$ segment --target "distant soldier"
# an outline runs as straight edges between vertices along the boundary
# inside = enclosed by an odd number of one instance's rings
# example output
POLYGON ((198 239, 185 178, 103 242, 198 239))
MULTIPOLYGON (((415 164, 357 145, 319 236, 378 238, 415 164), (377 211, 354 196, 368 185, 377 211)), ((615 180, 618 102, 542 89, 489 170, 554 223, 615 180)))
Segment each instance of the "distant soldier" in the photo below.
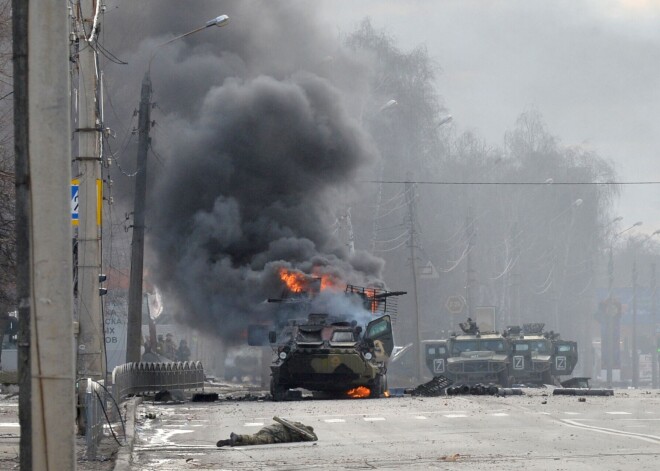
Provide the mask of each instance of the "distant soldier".
POLYGON ((187 341, 184 339, 182 339, 176 353, 176 360, 180 362, 182 362, 189 361, 191 352, 190 353, 190 349, 187 345, 187 341))
POLYGON ((160 355, 164 355, 165 344, 164 339, 162 334, 159 334, 157 338, 156 349, 156 353, 160 355))
POLYGON ((164 345, 163 355, 171 360, 175 360, 176 354, 176 345, 173 339, 173 335, 171 333, 167 333, 164 345))
POLYGON ((301 423, 273 417, 278 423, 267 426, 263 428, 253 435, 239 435, 232 432, 229 439, 225 440, 221 440, 216 443, 217 447, 230 446, 241 446, 308 441, 317 441, 318 439, 314 431, 313 427, 305 425, 301 423))

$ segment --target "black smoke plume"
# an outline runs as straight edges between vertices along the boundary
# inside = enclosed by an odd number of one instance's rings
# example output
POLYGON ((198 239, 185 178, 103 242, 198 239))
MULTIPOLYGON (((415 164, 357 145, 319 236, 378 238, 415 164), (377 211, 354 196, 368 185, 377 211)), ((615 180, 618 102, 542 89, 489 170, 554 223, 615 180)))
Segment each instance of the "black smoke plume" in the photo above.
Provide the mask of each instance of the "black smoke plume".
MULTIPOLYGON (((376 157, 375 147, 361 128, 355 98, 364 70, 344 54, 328 55, 340 45, 322 35, 310 2, 194 2, 191 8, 200 19, 227 12, 231 24, 213 35, 218 42, 211 44, 207 31, 160 53, 164 56, 153 61, 152 76, 162 116, 160 129, 168 130, 155 135, 154 148, 166 161, 150 182, 147 223, 151 228, 147 238, 152 255, 148 261, 150 277, 164 292, 165 301, 178 305, 181 320, 200 330, 214 332, 226 339, 234 339, 266 310, 265 299, 283 293, 279 270, 284 268, 317 275, 327 273, 344 282, 363 285, 381 285, 382 261, 362 251, 351 254, 336 236, 337 213, 355 194, 357 173, 376 157), (227 11, 216 11, 225 4, 227 11)), ((158 42, 148 38, 134 57, 147 57, 146 49, 158 42)), ((159 1, 159 11, 167 10, 167 2, 159 1)), ((188 20, 194 12, 186 11, 182 16, 188 20)), ((158 29, 152 20, 149 31, 158 29)))

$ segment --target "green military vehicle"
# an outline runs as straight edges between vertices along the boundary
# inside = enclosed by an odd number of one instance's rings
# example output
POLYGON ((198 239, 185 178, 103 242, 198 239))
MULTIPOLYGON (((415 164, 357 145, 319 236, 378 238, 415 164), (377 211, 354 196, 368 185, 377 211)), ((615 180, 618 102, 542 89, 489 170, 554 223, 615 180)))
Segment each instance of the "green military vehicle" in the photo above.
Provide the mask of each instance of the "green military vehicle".
POLYGON ((463 331, 461 335, 453 334, 448 339, 438 340, 430 340, 423 342, 423 346, 427 365, 435 376, 443 375, 455 383, 468 385, 493 383, 505 387, 509 386, 510 345, 506 338, 497 332, 480 332, 475 323, 468 318, 468 322, 459 324, 463 331))
POLYGON ((508 327, 504 335, 510 340, 512 353, 510 373, 512 383, 537 385, 548 384, 560 385, 561 375, 570 375, 577 364, 578 358, 576 342, 561 340, 559 334, 543 331, 544 323, 534 323, 521 326, 508 327))
MULTIPOLYGON (((276 401, 286 399, 289 389, 301 388, 315 392, 331 393, 339 395, 379 397, 387 390, 387 363, 394 347, 391 316, 387 313, 388 298, 406 293, 347 285, 346 292, 334 295, 344 297, 349 301, 346 306, 358 306, 359 318, 365 320, 361 324, 353 319, 355 311, 333 316, 326 313, 309 313, 306 318, 289 318, 281 330, 269 332, 269 341, 275 352, 271 366, 271 396, 276 401)), ((285 303, 281 305, 284 312, 291 312, 290 306, 285 303)), ((303 304, 311 309, 314 304, 307 301, 303 304)), ((298 316, 302 311, 299 305, 296 311, 298 316)), ((390 302, 393 309, 397 304, 390 302)))
POLYGON ((508 327, 505 333, 511 344, 512 353, 510 374, 512 383, 521 384, 533 384, 537 385, 548 384, 554 384, 552 372, 553 350, 552 343, 543 332, 544 323, 537 324, 525 324, 521 327, 517 326, 508 327))

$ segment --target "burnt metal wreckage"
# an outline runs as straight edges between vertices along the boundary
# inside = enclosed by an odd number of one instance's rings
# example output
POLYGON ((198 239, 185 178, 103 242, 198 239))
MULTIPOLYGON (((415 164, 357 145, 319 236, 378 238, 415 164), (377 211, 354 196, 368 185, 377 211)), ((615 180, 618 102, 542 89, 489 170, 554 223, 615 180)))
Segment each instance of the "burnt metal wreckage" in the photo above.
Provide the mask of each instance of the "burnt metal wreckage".
POLYGON ((576 342, 561 339, 558 333, 543 331, 543 323, 527 324, 521 326, 510 326, 503 333, 493 331, 481 332, 476 323, 469 319, 464 323, 460 323, 463 334, 453 334, 446 339, 424 341, 424 348, 426 363, 434 376, 444 375, 457 384, 472 386, 479 384, 494 384, 506 388, 516 385, 540 386, 545 385, 559 385, 561 376, 571 374, 577 363, 578 358, 576 342))
MULTIPOLYGON (((388 391, 387 376, 387 364, 394 347, 391 312, 397 307, 392 299, 406 292, 393 292, 382 289, 346 285, 345 290, 335 295, 344 297, 347 312, 333 315, 321 312, 311 312, 313 298, 318 295, 318 290, 311 290, 302 294, 289 294, 281 299, 268 300, 279 304, 278 320, 268 334, 268 342, 273 350, 271 369, 270 393, 274 401, 288 400, 297 397, 292 389, 299 388, 333 397, 381 397, 388 391), (356 317, 370 320, 359 323, 356 317), (360 316, 355 316, 355 311, 359 311, 360 316)), ((249 345, 265 345, 257 336, 248 334, 249 345)))

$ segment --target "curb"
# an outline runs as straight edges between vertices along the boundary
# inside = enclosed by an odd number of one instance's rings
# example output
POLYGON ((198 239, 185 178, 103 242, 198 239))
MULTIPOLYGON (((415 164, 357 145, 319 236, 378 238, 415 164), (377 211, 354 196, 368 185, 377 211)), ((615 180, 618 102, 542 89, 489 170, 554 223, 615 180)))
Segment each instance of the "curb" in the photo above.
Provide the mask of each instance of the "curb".
POLYGON ((125 426, 126 428, 125 445, 119 448, 113 469, 116 471, 131 471, 132 453, 135 440, 135 421, 137 406, 142 403, 142 397, 134 397, 124 403, 124 405, 126 412, 126 421, 125 426))

